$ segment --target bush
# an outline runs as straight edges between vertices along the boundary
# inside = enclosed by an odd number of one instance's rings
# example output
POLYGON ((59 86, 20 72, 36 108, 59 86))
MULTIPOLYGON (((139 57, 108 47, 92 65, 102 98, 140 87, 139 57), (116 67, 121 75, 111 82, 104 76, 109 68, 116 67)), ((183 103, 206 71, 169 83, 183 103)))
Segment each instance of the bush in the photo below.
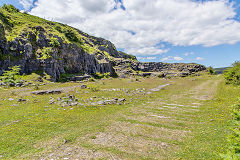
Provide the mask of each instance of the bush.
POLYGON ((57 81, 61 82, 65 82, 69 81, 69 77, 73 76, 71 75, 73 74, 66 73, 65 74, 61 74, 59 80, 57 81))
POLYGON ((58 32, 63 33, 62 28, 60 26, 56 26, 55 28, 58 32))
POLYGON ((71 30, 65 30, 64 33, 66 37, 69 41, 76 42, 78 42, 79 41, 77 37, 73 31, 71 30))
POLYGON ((211 75, 214 75, 215 73, 215 69, 214 71, 213 67, 210 66, 208 69, 208 73, 211 75))
POLYGON ((94 78, 99 79, 105 78, 109 78, 110 77, 110 73, 108 72, 109 73, 104 73, 102 74, 98 72, 97 72, 94 74, 94 78))
POLYGON ((240 84, 240 62, 235 62, 233 65, 233 67, 228 69, 224 72, 224 77, 226 81, 227 84, 231 84, 238 85, 240 84))
POLYGON ((165 76, 165 74, 164 73, 160 73, 158 76, 158 78, 164 78, 165 76))
POLYGON ((4 83, 8 84, 13 83, 17 83, 21 81, 20 78, 20 66, 12 66, 14 67, 9 67, 9 70, 4 72, 3 74, 4 75, 0 77, 0 78, 4 83))
POLYGON ((15 12, 19 12, 19 9, 16 8, 12 5, 8 5, 4 4, 2 7, 2 9, 6 10, 6 11, 14 13, 15 12))

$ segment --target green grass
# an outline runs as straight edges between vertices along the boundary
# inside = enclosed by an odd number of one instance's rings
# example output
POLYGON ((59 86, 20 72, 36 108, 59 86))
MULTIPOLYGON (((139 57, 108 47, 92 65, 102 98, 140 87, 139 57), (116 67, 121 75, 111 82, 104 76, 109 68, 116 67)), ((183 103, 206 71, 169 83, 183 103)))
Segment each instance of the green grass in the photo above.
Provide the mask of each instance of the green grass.
MULTIPOLYGON (((9 89, 7 90, 2 90, 2 98, 6 98, 6 100, 0 102, 1 127, 0 132, 1 138, 0 147, 0 154, 5 158, 16 158, 23 154, 33 153, 44 150, 39 148, 34 148, 35 145, 43 141, 47 141, 54 137, 70 137, 71 141, 87 133, 101 129, 109 123, 106 118, 119 110, 126 108, 128 106, 115 106, 117 105, 102 107, 78 107, 73 110, 69 108, 62 108, 58 106, 48 104, 50 95, 46 96, 24 96, 24 98, 29 99, 30 102, 26 103, 11 102, 7 100, 7 98, 12 97, 14 99, 22 97, 16 90, 16 96, 11 95, 15 89, 9 89), (16 103, 19 106, 11 106, 16 103), (34 103, 35 98, 38 102, 34 103), (14 123, 15 121, 19 122, 14 123)), ((87 89, 88 93, 84 95, 80 88, 76 88, 82 93, 75 94, 77 98, 82 99, 80 98, 86 99, 93 96, 116 97, 116 96, 129 98, 121 92, 113 96, 111 92, 95 92, 90 89, 87 89)), ((63 84, 53 84, 45 86, 41 86, 40 89, 48 89, 58 87, 63 87, 72 86, 72 83, 67 83, 63 84)), ((101 86, 101 83, 99 82, 93 85, 103 88, 109 88, 113 86, 113 81, 124 81, 119 85, 123 85, 127 83, 125 80, 113 80, 111 84, 108 83, 112 80, 105 80, 108 85, 101 86)), ((136 85, 125 85, 133 89, 141 86, 135 84, 136 85)), ((60 95, 54 95, 52 97, 56 98, 60 95)), ((34 88, 29 88, 30 92, 34 88)), ((80 84, 74 83, 78 86, 80 84)), ((89 84, 90 87, 93 84, 89 84)), ((64 94, 59 96, 64 96, 64 94)))
POLYGON ((138 82, 127 79, 114 79, 98 80, 95 82, 86 82, 88 89, 80 89, 80 83, 62 83, 48 84, 44 86, 39 86, 39 90, 64 88, 66 90, 60 95, 54 95, 34 96, 29 94, 35 87, 0 89, 0 97, 5 100, 0 100, 0 154, 3 159, 31 159, 34 157, 45 156, 52 153, 60 154, 61 148, 65 146, 72 147, 79 146, 89 150, 93 150, 104 153, 106 152, 115 156, 125 159, 221 159, 220 154, 226 153, 228 146, 227 137, 230 133, 229 128, 232 124, 228 121, 232 118, 229 107, 237 98, 240 94, 238 91, 239 87, 224 84, 222 77, 216 76, 193 77, 173 79, 169 82, 158 78, 140 78, 138 82), (127 104, 121 105, 91 106, 87 105, 76 107, 63 107, 49 104, 49 97, 56 98, 66 96, 66 94, 74 94, 82 104, 84 100, 94 97, 99 100, 103 97, 111 99, 115 97, 127 99, 127 104), (167 87, 163 90, 147 95, 138 94, 129 96, 123 91, 102 91, 101 89, 121 88, 128 89, 130 92, 139 88, 151 89, 165 83, 172 83, 172 85, 167 87), (92 142, 99 140, 99 132, 115 135, 117 147, 110 145, 96 144, 92 142), (214 86, 214 82, 220 82, 217 90, 214 94, 214 98, 206 101, 195 99, 191 96, 200 96, 204 94, 208 94, 214 86), (155 147, 151 148, 150 146, 156 143, 160 145, 163 141, 171 147, 159 149, 155 147), (129 141, 122 142, 117 139, 118 135, 136 140, 136 144, 129 141), (189 105, 193 103, 200 103, 202 104, 198 111, 192 111, 189 105), (168 108, 162 109, 162 106, 172 103, 182 105, 175 109, 168 108), (162 115, 168 117, 172 119, 160 119, 149 117, 149 115, 162 115), (207 84, 197 92, 192 90, 202 84, 207 84), (29 102, 17 102, 17 98, 26 98, 29 102), (151 144, 141 148, 140 144, 147 141, 151 144), (115 128, 124 127, 125 124, 127 131, 121 130, 116 131, 115 128), (136 148, 142 149, 142 152, 135 152, 136 148), (113 124, 118 123, 124 125, 118 127, 113 124), (16 99, 13 101, 8 101, 10 97, 16 99), (93 86, 100 90, 92 90, 93 86), (60 148, 57 152, 55 148, 60 148), (129 99, 134 98, 132 102, 129 99))

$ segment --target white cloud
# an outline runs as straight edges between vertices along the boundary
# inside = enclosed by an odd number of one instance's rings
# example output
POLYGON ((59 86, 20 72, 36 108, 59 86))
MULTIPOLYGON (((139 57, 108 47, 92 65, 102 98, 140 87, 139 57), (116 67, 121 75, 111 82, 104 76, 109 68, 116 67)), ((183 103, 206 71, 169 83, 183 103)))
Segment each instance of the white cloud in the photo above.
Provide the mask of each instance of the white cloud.
POLYGON ((32 6, 33 8, 33 4, 34 0, 19 0, 20 4, 22 4, 22 5, 25 10, 29 10, 32 6))
POLYGON ((158 58, 156 57, 137 57, 138 60, 156 60, 158 58))
POLYGON ((188 52, 184 53, 185 56, 194 55, 196 53, 192 52, 188 52))
POLYGON ((172 57, 174 56, 167 56, 169 57, 165 57, 160 60, 163 61, 180 61, 184 60, 184 58, 177 56, 172 57))
POLYGON ((122 10, 120 3, 116 2, 113 0, 71 0, 37 0, 36 7, 32 9, 31 14, 37 15, 44 18, 61 22, 66 23, 92 35, 99 36, 111 40, 119 48, 124 48, 125 52, 137 55, 156 55, 168 52, 170 50, 163 45, 162 42, 167 42, 174 45, 187 46, 195 45, 212 46, 223 44, 233 44, 240 41, 240 23, 233 19, 236 15, 233 5, 227 0, 214 0, 203 2, 188 0, 122 0, 126 10, 122 10))
POLYGON ((170 56, 166 57, 165 57, 160 60, 162 61, 167 61, 171 60, 172 57, 170 56))
POLYGON ((196 60, 200 61, 205 59, 201 57, 197 57, 196 60))
POLYGON ((172 58, 177 61, 180 61, 185 60, 181 57, 177 56, 172 58))

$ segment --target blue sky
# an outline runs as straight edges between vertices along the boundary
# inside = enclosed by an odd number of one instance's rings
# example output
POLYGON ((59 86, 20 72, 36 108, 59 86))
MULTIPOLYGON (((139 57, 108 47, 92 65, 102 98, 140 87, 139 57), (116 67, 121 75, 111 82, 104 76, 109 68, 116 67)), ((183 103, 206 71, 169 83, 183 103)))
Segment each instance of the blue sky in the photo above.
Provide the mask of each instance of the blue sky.
POLYGON ((75 0, 71 0, 71 2, 60 0, 1 0, 0 4, 12 4, 22 10, 27 10, 32 14, 48 19, 68 24, 92 35, 99 36, 110 40, 116 45, 118 49, 137 56, 140 61, 157 61, 185 63, 189 63, 193 62, 215 67, 224 67, 229 66, 235 61, 240 60, 240 0, 223 1, 211 0, 197 0, 193 1, 189 0, 184 0, 180 3, 176 0, 157 0, 157 2, 153 0, 101 0, 95 1, 75 0))

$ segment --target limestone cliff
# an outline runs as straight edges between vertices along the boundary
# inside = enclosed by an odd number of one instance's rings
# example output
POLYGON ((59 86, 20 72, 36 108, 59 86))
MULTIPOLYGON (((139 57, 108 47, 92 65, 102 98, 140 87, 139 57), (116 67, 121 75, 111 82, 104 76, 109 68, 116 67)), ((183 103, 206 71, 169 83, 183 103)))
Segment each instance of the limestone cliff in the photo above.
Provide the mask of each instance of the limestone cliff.
MULTIPOLYGON (((159 63, 141 63, 136 60, 136 57, 116 50, 116 47, 110 41, 92 36, 72 27, 62 24, 50 21, 24 13, 19 12, 19 10, 10 5, 5 5, 0 8, 0 74, 10 66, 19 65, 21 68, 21 73, 29 74, 33 72, 45 72, 52 77, 52 81, 57 81, 61 75, 66 73, 73 74, 95 74, 96 72, 105 73, 109 72, 112 76, 116 75, 116 70, 120 74, 119 70, 129 67, 134 71, 153 72, 161 71, 165 68, 173 68, 179 65, 159 63), (124 62, 129 61, 129 64, 124 62)), ((196 67, 193 72, 204 70, 205 67, 196 67)), ((182 67, 177 67, 180 71, 188 68, 186 64, 182 67)))

